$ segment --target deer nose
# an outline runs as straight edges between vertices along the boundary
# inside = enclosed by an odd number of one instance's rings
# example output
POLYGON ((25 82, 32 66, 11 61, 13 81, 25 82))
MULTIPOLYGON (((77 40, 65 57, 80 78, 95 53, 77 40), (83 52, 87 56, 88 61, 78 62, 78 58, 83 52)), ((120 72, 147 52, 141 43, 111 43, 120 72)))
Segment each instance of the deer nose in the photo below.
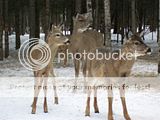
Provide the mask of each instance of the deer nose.
POLYGON ((67 45, 70 44, 70 43, 69 39, 66 39, 64 43, 67 45))
POLYGON ((148 48, 147 52, 151 52, 151 48, 148 48))
POLYGON ((146 52, 147 54, 151 54, 151 48, 148 48, 146 52))

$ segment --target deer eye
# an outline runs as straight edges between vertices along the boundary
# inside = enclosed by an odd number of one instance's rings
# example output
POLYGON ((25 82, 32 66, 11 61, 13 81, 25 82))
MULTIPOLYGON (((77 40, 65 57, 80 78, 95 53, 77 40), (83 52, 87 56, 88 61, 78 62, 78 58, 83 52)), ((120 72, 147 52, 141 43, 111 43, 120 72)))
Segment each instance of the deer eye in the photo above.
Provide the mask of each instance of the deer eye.
POLYGON ((60 34, 58 33, 57 32, 56 37, 60 37, 60 34))
POLYGON ((138 42, 133 43, 136 45, 137 45, 141 44, 138 42))

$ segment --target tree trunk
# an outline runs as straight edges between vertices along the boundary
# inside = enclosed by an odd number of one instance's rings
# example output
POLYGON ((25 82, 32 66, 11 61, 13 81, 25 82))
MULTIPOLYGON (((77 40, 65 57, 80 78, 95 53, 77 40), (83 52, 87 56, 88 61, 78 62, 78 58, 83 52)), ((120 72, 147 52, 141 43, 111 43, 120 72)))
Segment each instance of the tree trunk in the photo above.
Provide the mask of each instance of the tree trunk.
POLYGON ((104 0, 104 4, 105 18, 105 32, 104 36, 105 40, 105 45, 106 47, 111 48, 111 20, 110 7, 110 0, 104 0))
POLYGON ((75 6, 76 10, 76 13, 81 13, 82 9, 81 11, 81 0, 76 0, 76 8, 75 6))
POLYGON ((36 15, 35 11, 35 8, 36 0, 30 0, 30 38, 36 38, 35 33, 36 29, 35 24, 36 26, 35 13, 36 15))
POLYGON ((91 12, 92 10, 92 5, 91 0, 86 0, 87 12, 91 12))
MULTIPOLYGON (((158 39, 159 51, 159 56, 160 54, 160 28, 159 30, 160 24, 160 0, 159 1, 159 9, 158 13, 159 11, 158 17, 159 21, 158 22, 158 39)), ((158 69, 158 73, 160 73, 160 56, 159 58, 158 69)))
POLYGON ((20 37, 20 10, 19 12, 20 8, 19 10, 20 5, 20 1, 17 1, 16 5, 15 8, 16 6, 15 13, 15 24, 16 38, 16 49, 19 49, 21 44, 20 37))
POLYGON ((35 38, 40 38, 40 16, 39 13, 40 15, 39 8, 39 0, 36 0, 35 11, 35 38))
POLYGON ((99 26, 99 0, 96 0, 96 3, 95 14, 96 18, 95 16, 95 28, 98 32, 99 26))
POLYGON ((136 33, 136 1, 134 0, 132 0, 131 4, 132 12, 132 32, 135 33, 136 33))
POLYGON ((3 60, 3 10, 2 12, 3 8, 2 10, 3 6, 3 0, 0 0, 0 60, 3 60))
POLYGON ((45 26, 44 30, 45 34, 45 40, 47 37, 50 25, 49 19, 50 15, 50 0, 45 0, 45 26))
POLYGON ((5 14, 4 12, 5 16, 5 57, 6 59, 9 55, 9 38, 8 33, 9 31, 8 26, 9 28, 8 23, 8 0, 5 0, 5 14))

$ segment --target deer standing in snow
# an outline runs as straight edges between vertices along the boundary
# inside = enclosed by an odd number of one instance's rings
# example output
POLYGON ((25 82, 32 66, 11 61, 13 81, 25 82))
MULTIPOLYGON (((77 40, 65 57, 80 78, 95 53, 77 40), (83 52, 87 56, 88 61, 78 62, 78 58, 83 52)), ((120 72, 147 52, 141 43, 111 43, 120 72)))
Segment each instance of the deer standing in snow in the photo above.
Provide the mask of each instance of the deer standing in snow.
MULTIPOLYGON (((35 81, 34 92, 34 98, 32 106, 32 114, 35 114, 36 112, 36 106, 38 97, 40 90, 42 88, 42 84, 43 82, 44 96, 44 112, 46 113, 48 112, 47 101, 47 78, 50 76, 55 77, 54 71, 53 68, 53 61, 57 53, 58 48, 59 46, 68 44, 69 42, 67 37, 63 35, 63 34, 59 25, 58 27, 53 25, 52 28, 52 29, 48 35, 47 39, 47 43, 51 52, 51 59, 49 61, 48 65, 43 68, 44 69, 36 70, 38 71, 33 70, 34 72, 35 81)), ((31 55, 32 58, 35 59, 39 59, 41 58, 43 54, 38 50, 34 50, 31 55)), ((55 83, 53 83, 55 99, 55 104, 58 104, 58 98, 56 90, 56 86, 55 83)))
MULTIPOLYGON (((124 58, 127 54, 128 53, 132 53, 132 57, 134 58, 130 60, 124 59, 116 59, 116 60, 112 58, 108 60, 102 59, 104 60, 95 60, 97 59, 92 60, 88 60, 88 77, 128 77, 131 71, 131 69, 135 61, 135 55, 138 56, 142 56, 151 53, 151 49, 143 42, 140 36, 136 35, 132 35, 132 37, 128 40, 127 40, 123 46, 122 45, 121 51, 124 55, 124 58)), ((131 120, 131 119, 128 113, 124 92, 125 92, 124 90, 120 89, 121 102, 122 102, 123 109, 123 113, 126 120, 131 120)), ((109 94, 108 99, 108 120, 113 120, 112 101, 113 103, 112 90, 107 90, 111 92, 107 93, 109 94)), ((86 106, 85 114, 86 116, 90 116, 90 100, 91 90, 88 90, 88 96, 86 106)), ((97 101, 97 89, 94 89, 94 105, 95 113, 99 113, 99 111, 97 101)), ((104 54, 105 52, 107 55, 110 53, 105 50, 101 49, 100 52, 104 54)), ((119 56, 119 54, 116 50, 117 54, 116 58, 120 57, 119 56)), ((112 52, 111 54, 115 53, 116 52, 112 52)))

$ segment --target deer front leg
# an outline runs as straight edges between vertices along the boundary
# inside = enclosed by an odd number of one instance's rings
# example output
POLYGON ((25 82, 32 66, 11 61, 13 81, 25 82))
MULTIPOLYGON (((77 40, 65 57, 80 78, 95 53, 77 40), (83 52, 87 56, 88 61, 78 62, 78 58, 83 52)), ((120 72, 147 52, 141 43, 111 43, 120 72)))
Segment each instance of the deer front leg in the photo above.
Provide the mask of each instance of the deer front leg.
POLYGON ((44 93, 44 113, 48 113, 47 99, 47 94, 48 80, 48 75, 45 75, 44 78, 44 83, 43 87, 44 93))
POLYGON ((97 102, 97 88, 95 88, 94 91, 94 107, 95 113, 99 113, 99 110, 97 102))
POLYGON ((86 108, 85 112, 85 116, 90 116, 90 100, 91 90, 88 90, 87 97, 86 108))
POLYGON ((39 76, 35 78, 34 92, 34 98, 32 106, 32 114, 35 114, 36 112, 36 106, 38 98, 39 93, 41 89, 43 80, 42 79, 42 75, 37 75, 39 76))
POLYGON ((113 120, 113 111, 112 107, 113 99, 113 92, 110 88, 108 91, 108 120, 113 120))
POLYGON ((131 120, 130 116, 129 116, 126 104, 125 95, 125 87, 124 89, 123 84, 120 89, 120 95, 123 109, 123 113, 126 120, 131 120))

